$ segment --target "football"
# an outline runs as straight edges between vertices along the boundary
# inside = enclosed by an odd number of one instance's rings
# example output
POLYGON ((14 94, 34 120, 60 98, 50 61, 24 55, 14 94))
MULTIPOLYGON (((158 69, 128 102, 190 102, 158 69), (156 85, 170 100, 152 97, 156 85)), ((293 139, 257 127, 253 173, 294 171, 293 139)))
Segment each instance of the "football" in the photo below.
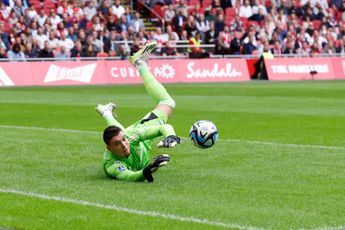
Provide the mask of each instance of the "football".
POLYGON ((210 121, 206 120, 201 120, 196 122, 195 122, 190 129, 189 134, 191 140, 194 144, 196 146, 200 148, 209 148, 213 146, 218 139, 218 131, 214 123, 210 121))

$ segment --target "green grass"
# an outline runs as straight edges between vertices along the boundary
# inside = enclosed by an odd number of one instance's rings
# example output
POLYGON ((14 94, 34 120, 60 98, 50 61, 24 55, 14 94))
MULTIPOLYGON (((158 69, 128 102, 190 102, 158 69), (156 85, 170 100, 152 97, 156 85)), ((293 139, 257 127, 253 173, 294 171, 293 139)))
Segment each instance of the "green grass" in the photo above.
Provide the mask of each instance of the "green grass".
POLYGON ((19 88, 0 88, 0 228, 21 229, 218 229, 224 228, 303 229, 345 229, 345 137, 345 81, 305 82, 258 82, 218 84, 174 84, 165 86, 176 101, 177 107, 170 121, 179 136, 183 137, 184 143, 174 149, 152 149, 150 156, 165 152, 172 157, 170 164, 154 174, 155 183, 134 183, 111 180, 104 176, 101 165, 104 146, 101 135, 106 123, 93 110, 96 104, 114 101, 118 106, 117 113, 121 122, 126 126, 139 119, 155 106, 141 85, 119 86, 43 87, 19 88), (191 123, 202 119, 212 120, 218 126, 220 138, 213 148, 205 150, 195 148, 187 138, 191 123))

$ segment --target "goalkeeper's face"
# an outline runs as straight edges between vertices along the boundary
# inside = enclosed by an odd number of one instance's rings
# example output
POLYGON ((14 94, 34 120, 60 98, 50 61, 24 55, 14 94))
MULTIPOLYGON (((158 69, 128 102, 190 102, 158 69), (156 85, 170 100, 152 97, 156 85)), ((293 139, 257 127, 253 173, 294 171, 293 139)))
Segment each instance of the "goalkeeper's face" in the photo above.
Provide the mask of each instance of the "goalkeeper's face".
POLYGON ((124 134, 123 130, 122 132, 121 130, 118 135, 114 136, 109 142, 107 146, 107 149, 115 155, 128 158, 127 157, 130 155, 130 148, 128 140, 124 134))

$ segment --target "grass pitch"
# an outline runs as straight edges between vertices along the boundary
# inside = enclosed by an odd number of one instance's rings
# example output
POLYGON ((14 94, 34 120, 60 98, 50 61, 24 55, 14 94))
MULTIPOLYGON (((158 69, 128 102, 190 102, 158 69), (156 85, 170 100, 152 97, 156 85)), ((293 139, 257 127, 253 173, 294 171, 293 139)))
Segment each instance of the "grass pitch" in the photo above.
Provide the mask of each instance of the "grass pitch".
POLYGON ((155 182, 151 184, 123 182, 109 179, 103 174, 101 163, 104 147, 101 136, 106 124, 93 109, 96 104, 112 101, 118 105, 118 119, 126 126, 136 121, 153 108, 154 104, 141 85, 121 86, 97 86, 30 88, 0 88, 0 228, 21 229, 225 229, 345 229, 345 127, 345 81, 305 82, 257 82, 222 84, 179 84, 165 85, 178 106, 170 121, 179 136, 183 137, 183 144, 173 149, 152 149, 150 156, 166 153, 172 156, 170 164, 154 174, 155 182), (220 139, 212 149, 202 150, 194 147, 188 139, 188 131, 193 122, 202 119, 212 120, 218 126, 220 139))

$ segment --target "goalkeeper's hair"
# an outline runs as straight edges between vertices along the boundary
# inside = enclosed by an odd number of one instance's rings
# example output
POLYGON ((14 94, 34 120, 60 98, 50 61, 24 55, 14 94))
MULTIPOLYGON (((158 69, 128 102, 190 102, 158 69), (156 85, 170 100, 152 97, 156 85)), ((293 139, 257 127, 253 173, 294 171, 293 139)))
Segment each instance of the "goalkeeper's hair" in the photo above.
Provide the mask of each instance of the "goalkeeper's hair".
POLYGON ((115 136, 116 136, 123 130, 119 127, 115 126, 110 126, 106 128, 103 133, 103 139, 104 143, 108 145, 110 140, 115 136))

